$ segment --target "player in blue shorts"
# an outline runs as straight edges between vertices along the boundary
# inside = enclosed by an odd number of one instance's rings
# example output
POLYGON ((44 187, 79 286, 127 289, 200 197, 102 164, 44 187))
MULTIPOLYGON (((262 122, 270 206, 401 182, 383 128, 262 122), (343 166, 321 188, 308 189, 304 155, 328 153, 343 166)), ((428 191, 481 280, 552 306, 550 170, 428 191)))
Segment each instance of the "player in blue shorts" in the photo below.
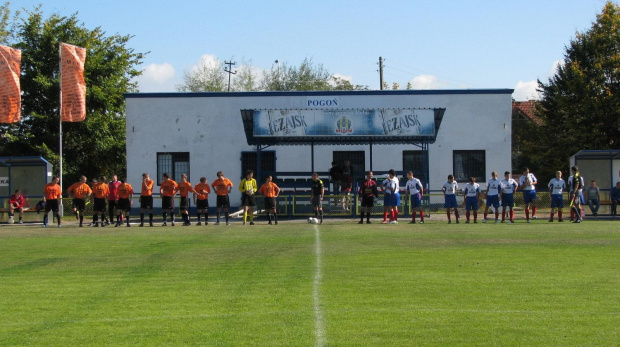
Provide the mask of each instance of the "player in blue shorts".
POLYGON ((444 208, 446 208, 446 212, 449 225, 451 222, 451 210, 453 207, 456 221, 457 225, 459 222, 458 204, 456 198, 456 193, 458 189, 458 183, 454 179, 454 175, 449 175, 447 181, 443 183, 442 189, 444 196, 445 201, 444 208))
POLYGON ((562 215, 562 209, 564 205, 563 198, 563 192, 566 188, 565 182, 562 178, 562 174, 561 171, 556 171, 556 176, 550 181, 548 185, 549 191, 551 198, 551 210, 550 215, 549 222, 553 222, 554 214, 557 207, 558 213, 558 222, 563 222, 562 215))
POLYGON ((407 176, 408 180, 405 187, 406 189, 406 198, 408 201, 410 196, 410 207, 412 215, 412 219, 410 224, 415 224, 416 216, 416 208, 420 213, 420 223, 423 224, 425 215, 422 207, 422 203, 421 199, 424 192, 422 184, 420 180, 414 177, 413 171, 408 171, 407 176))
POLYGON ((502 214, 502 223, 505 223, 506 212, 507 206, 510 211, 509 218, 509 223, 514 223, 514 193, 517 189, 519 185, 515 180, 511 178, 511 175, 509 171, 505 171, 505 177, 500 183, 501 190, 500 193, 501 204, 503 209, 502 214))
POLYGON ((492 178, 487 182, 486 199, 486 207, 485 207, 483 223, 486 223, 489 208, 493 206, 495 213, 495 223, 498 223, 499 211, 500 201, 499 203, 500 181, 498 178, 498 174, 495 170, 492 173, 492 178))
POLYGON ((397 224, 398 214, 398 207, 400 204, 399 180, 396 176, 395 170, 391 169, 388 173, 388 177, 384 180, 382 184, 384 193, 384 219, 381 224, 388 224, 387 218, 389 214, 390 219, 389 224, 397 224))
POLYGON ((478 200, 480 192, 480 188, 479 184, 475 182, 475 177, 470 177, 468 183, 464 186, 463 191, 465 196, 466 212, 466 223, 470 223, 470 211, 473 211, 474 223, 477 223, 477 212, 479 208, 478 200))
POLYGON ((537 179, 531 172, 530 174, 529 168, 525 167, 523 174, 520 178, 519 184, 523 191, 523 195, 525 206, 525 211, 526 219, 527 223, 530 223, 530 206, 532 211, 532 219, 537 219, 536 213, 537 211, 536 201, 537 201, 536 189, 537 179))

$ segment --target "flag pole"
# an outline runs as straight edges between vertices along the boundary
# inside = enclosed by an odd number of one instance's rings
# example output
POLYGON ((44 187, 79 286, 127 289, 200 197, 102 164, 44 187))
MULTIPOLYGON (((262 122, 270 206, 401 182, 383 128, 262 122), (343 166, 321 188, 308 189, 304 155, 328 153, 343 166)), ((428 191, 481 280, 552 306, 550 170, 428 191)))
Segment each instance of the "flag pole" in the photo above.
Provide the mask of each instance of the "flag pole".
MULTIPOLYGON (((63 146, 62 123, 62 42, 59 42, 59 95, 59 183, 62 193, 63 167, 63 161, 62 150, 63 146)), ((59 215, 62 217, 64 213, 61 199, 59 210, 59 215)))

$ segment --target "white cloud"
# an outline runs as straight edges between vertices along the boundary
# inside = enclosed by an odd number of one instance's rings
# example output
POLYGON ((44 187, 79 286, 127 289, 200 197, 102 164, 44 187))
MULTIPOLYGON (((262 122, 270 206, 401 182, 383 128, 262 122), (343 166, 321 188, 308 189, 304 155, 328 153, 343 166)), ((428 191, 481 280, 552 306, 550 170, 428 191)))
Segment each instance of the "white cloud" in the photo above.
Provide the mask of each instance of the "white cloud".
POLYGON ((529 81, 525 82, 521 81, 518 82, 514 89, 515 89, 513 93, 513 98, 517 101, 532 100, 536 100, 540 99, 540 95, 537 91, 538 83, 535 79, 534 81, 529 81))
POLYGON ((351 82, 352 82, 353 78, 353 76, 351 75, 343 75, 339 73, 337 73, 333 74, 334 77, 351 82))
POLYGON ((176 82, 175 77, 175 69, 170 63, 165 63, 161 64, 151 64, 145 67, 141 76, 137 77, 138 87, 141 92, 166 92, 175 91, 175 86, 176 82))
POLYGON ((548 75, 547 77, 549 78, 553 76, 557 73, 558 68, 563 65, 564 61, 562 60, 557 60, 553 62, 552 67, 548 73, 548 75))
POLYGON ((424 75, 419 75, 410 80, 409 83, 411 83, 412 89, 445 89, 449 85, 444 81, 439 80, 436 75, 426 75, 422 74, 424 75))

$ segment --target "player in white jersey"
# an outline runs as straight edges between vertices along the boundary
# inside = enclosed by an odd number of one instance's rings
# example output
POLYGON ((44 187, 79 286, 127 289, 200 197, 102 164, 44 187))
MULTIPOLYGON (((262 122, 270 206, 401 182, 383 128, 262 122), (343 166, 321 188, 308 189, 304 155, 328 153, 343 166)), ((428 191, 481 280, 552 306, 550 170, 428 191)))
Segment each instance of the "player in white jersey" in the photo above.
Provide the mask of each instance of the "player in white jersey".
POLYGON ((382 185, 384 193, 384 219, 382 224, 388 224, 388 213, 390 217, 389 224, 397 224, 398 211, 398 207, 400 204, 399 180, 396 176, 395 170, 391 169, 388 173, 388 177, 383 181, 382 185))
POLYGON ((405 187, 406 189, 406 200, 410 202, 410 206, 412 215, 412 219, 410 224, 415 224, 416 216, 416 207, 420 213, 420 223, 423 224, 425 215, 422 206, 422 197, 424 190, 422 184, 420 180, 414 177, 414 173, 410 170, 407 174, 408 180, 405 187))
POLYGON ((456 193, 458 189, 458 183, 454 179, 454 175, 449 175, 447 181, 443 183, 442 189, 444 196, 445 201, 444 206, 446 208, 446 212, 448 219, 449 225, 451 222, 451 208, 455 209, 454 210, 457 225, 459 223, 458 204, 456 198, 456 193))
POLYGON ((536 189, 537 179, 531 172, 530 174, 529 168, 525 167, 523 174, 520 178, 519 183, 523 191, 523 195, 525 206, 525 211, 526 219, 527 223, 530 223, 530 206, 532 209, 532 219, 537 219, 536 213, 537 211, 536 201, 537 201, 536 189))
POLYGON ((500 194, 501 204, 503 209, 502 212, 502 223, 506 222, 505 221, 506 213, 506 208, 508 207, 510 211, 509 218, 509 223, 514 223, 514 193, 517 189, 519 185, 515 180, 511 178, 511 175, 509 171, 505 171, 504 179, 500 181, 500 188, 501 186, 500 194))
POLYGON ((478 200, 480 193, 480 188, 479 184, 475 182, 475 177, 470 177, 468 183, 463 187, 463 192, 465 196, 466 212, 466 223, 470 223, 470 211, 473 211, 474 223, 477 223, 477 212, 479 208, 478 200))
POLYGON ((566 188, 565 182, 562 178, 562 174, 561 171, 556 171, 556 175, 555 178, 551 179, 548 185, 549 190, 551 197, 551 210, 550 215, 549 222, 553 222, 554 214, 557 207, 558 213, 558 222, 563 222, 562 215, 562 209, 564 205, 563 198, 563 192, 566 188))
POLYGON ((486 223, 489 209, 491 206, 494 208, 495 216, 495 223, 498 223, 499 211, 499 205, 500 207, 499 198, 500 189, 501 182, 498 178, 498 173, 495 171, 492 172, 492 178, 487 182, 486 189, 486 207, 485 207, 483 223, 486 223))

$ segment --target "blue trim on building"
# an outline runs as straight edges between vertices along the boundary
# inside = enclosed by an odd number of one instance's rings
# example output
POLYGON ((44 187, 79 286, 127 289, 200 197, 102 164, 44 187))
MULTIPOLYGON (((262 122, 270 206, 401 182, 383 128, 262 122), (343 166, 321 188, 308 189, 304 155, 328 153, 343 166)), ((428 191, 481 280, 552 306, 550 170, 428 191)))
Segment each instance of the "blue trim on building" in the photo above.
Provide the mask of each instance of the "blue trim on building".
POLYGON ((499 94, 506 94, 511 95, 515 89, 464 89, 462 90, 394 90, 352 91, 280 91, 258 92, 177 92, 147 93, 126 93, 122 95, 127 99, 132 98, 193 98, 200 97, 204 98, 213 97, 269 97, 292 96, 323 96, 327 95, 334 96, 360 96, 389 95, 457 95, 461 94, 470 95, 499 94))

